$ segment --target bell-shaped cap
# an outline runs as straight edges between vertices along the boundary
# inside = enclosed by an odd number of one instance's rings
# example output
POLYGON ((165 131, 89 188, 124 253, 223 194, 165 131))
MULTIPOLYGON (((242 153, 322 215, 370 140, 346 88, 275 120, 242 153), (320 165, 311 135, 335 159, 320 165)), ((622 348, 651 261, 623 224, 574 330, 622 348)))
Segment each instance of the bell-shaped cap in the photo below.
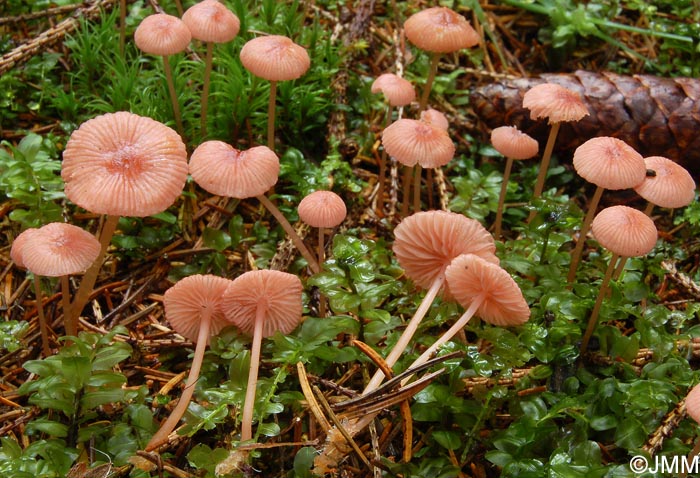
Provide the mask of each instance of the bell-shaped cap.
POLYGON ((24 261, 22 256, 24 251, 24 245, 26 241, 34 232, 38 230, 37 228, 29 228, 19 234, 13 241, 11 246, 10 255, 11 259, 17 266, 21 268, 25 268, 24 261))
POLYGON ((191 33, 189 29, 181 19, 177 17, 163 13, 158 13, 145 17, 134 32, 134 40, 138 48, 147 53, 157 55, 170 55, 182 52, 186 49, 191 40, 191 33))
POLYGON ((240 24, 238 17, 218 0, 203 0, 187 9, 183 15, 181 20, 187 25, 194 39, 206 42, 223 43, 233 40, 239 32, 240 24))
POLYGON ((454 259, 446 269, 445 273, 448 286, 453 296, 463 307, 467 308, 475 301, 482 301, 475 315, 494 325, 503 326, 513 326, 525 323, 530 318, 530 310, 519 287, 513 279, 504 269, 473 254, 463 254, 454 259))
POLYGON ((414 101, 416 96, 415 89, 409 81, 392 73, 384 73, 377 77, 373 82, 371 86, 371 92, 375 94, 380 92, 383 93, 389 104, 394 107, 407 105, 414 101))
POLYGON ((695 196, 695 183, 689 172, 681 166, 667 158, 659 156, 644 157, 647 173, 644 180, 634 188, 639 195, 654 205, 666 208, 676 208, 686 206, 692 202, 695 196))
POLYGON ((632 257, 645 255, 651 251, 656 244, 658 233, 653 220, 641 211, 625 206, 613 206, 604 209, 597 214, 591 224, 591 231, 596 240, 605 248, 622 257, 632 257))
POLYGON ((435 168, 445 165, 455 156, 455 146, 445 130, 422 121, 410 119, 399 119, 384 129, 382 136, 382 143, 387 153, 397 161, 409 167, 419 164, 425 168, 435 168))
POLYGON ((432 7, 411 15, 404 23, 405 34, 409 41, 422 50, 440 53, 448 53, 478 45, 480 41, 479 35, 463 16, 446 7, 432 7))
POLYGON ((302 310, 302 285, 300 280, 296 275, 274 270, 259 270, 247 272, 234 279, 226 291, 223 298, 223 306, 227 319, 246 333, 252 336, 257 319, 263 320, 262 331, 262 337, 268 337, 273 335, 278 331, 283 334, 287 334, 294 330, 301 320, 302 310))
POLYGON ((446 268, 457 256, 467 253, 478 255, 490 263, 498 264, 499 260, 495 255, 495 242, 490 233, 477 221, 456 213, 444 211, 426 211, 416 213, 402 220, 394 230, 395 239, 393 249, 399 263, 407 276, 423 289, 428 289, 439 275, 443 274, 446 268))
POLYGON ((525 133, 521 132, 517 127, 511 126, 501 126, 492 130, 491 135, 491 142, 494 148, 501 154, 507 158, 515 160, 522 160, 531 158, 538 153, 539 147, 537 141, 525 133))
POLYGON ((347 210, 344 202, 338 194, 330 191, 315 191, 304 197, 300 202, 298 206, 298 213, 301 220, 305 223, 313 227, 322 228, 332 228, 338 226, 345 218, 347 214, 347 210))
POLYGON ((240 59, 245 68, 256 76, 271 81, 282 81, 296 79, 303 75, 310 67, 310 58, 305 48, 295 43, 287 37, 275 35, 256 37, 245 43, 240 52, 240 59))
POLYGON ((587 140, 574 151, 573 160, 574 167, 579 175, 588 181, 600 187, 611 190, 619 190, 637 187, 645 179, 646 171, 643 157, 624 141, 611 137, 598 137, 587 140))
POLYGON ((189 169, 193 179, 204 189, 213 194, 242 199, 261 195, 271 188, 278 180, 280 165, 278 157, 272 150, 265 146, 257 146, 244 151, 238 150, 223 141, 211 140, 200 144, 192 154, 189 165, 189 169))
POLYGON ((159 213, 168 208, 180 195, 187 179, 187 153, 183 141, 174 130, 152 119, 127 112, 120 112, 102 115, 85 122, 71 134, 63 154, 62 177, 65 183, 65 193, 69 200, 89 211, 100 214, 143 217, 159 213))
POLYGON ((552 83, 542 83, 531 88, 524 94, 522 103, 523 107, 530 110, 531 119, 547 118, 550 124, 564 122, 578 121, 589 114, 587 107, 578 93, 570 90, 560 85, 552 83))
POLYGON ((427 108, 421 112, 420 117, 420 121, 424 122, 440 129, 447 131, 449 127, 449 123, 446 116, 441 112, 435 109, 431 108, 427 108))
POLYGON ((50 223, 27 234, 26 239, 20 242, 21 252, 21 260, 26 268, 35 274, 50 277, 58 277, 66 275, 84 273, 97 258, 100 251, 100 243, 92 234, 76 226, 64 223, 50 223))

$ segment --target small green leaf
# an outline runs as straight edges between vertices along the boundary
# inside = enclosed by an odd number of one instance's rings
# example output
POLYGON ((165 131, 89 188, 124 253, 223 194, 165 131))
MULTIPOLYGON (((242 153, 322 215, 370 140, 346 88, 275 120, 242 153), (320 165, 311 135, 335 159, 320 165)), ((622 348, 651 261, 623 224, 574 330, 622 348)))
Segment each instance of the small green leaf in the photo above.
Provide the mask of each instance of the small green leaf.
POLYGON ((206 227, 202 234, 203 244, 207 247, 211 248, 219 252, 224 250, 231 245, 231 237, 226 232, 208 227, 206 227))

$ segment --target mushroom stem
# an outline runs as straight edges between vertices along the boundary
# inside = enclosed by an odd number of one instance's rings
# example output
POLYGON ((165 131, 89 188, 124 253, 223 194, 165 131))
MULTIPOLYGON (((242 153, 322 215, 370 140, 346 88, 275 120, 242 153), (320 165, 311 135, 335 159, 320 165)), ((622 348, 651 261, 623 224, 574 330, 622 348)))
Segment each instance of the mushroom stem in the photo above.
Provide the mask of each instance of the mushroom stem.
MULTIPOLYGON (((580 347, 580 355, 582 356, 586 351, 591 337, 596 327, 600 310, 604 299, 607 294, 610 280, 611 279, 615 264, 615 254, 610 260, 600 287, 599 293, 590 316, 580 347)), ((626 260, 626 257, 621 259, 626 260)))
POLYGON ((276 206, 264 195, 258 195, 257 198, 276 219, 284 229, 294 244, 302 255, 307 261, 310 267, 314 273, 319 273, 321 269, 317 260, 309 250, 286 218, 276 206))
POLYGON ((512 168, 513 162, 513 158, 507 157, 505 169, 503 174, 502 185, 499 197, 499 200, 496 217, 494 225, 494 236, 496 240, 500 239, 501 233, 501 229, 505 198, 506 196, 509 178, 512 168))
POLYGON ((181 0, 175 0, 176 7, 178 14, 179 17, 182 17, 184 11, 183 8, 181 0))
POLYGON ((252 439, 252 425, 258 375, 263 331, 263 327, 266 311, 266 307, 258 306, 256 313, 255 325, 251 350, 251 358, 250 367, 242 416, 241 429, 241 441, 243 442, 252 439))
POLYGON ((175 428, 187 409, 193 395, 199 375, 209 337, 211 325, 211 310, 203 307, 201 320, 196 345, 195 352, 188 377, 184 388, 176 406, 172 411, 169 416, 156 433, 151 438, 145 448, 146 451, 150 451, 167 442, 169 436, 175 428))
MULTIPOLYGON (((386 178, 386 171, 387 155, 386 151, 383 147, 379 163, 378 185, 377 196, 377 212, 383 215, 384 194, 386 178)), ((392 106, 388 104, 385 121, 385 127, 389 125, 391 121, 393 110, 392 106)))
POLYGON ((184 138, 184 132, 179 105, 174 85, 172 70, 170 64, 168 55, 163 55, 164 68, 168 90, 171 101, 174 116, 178 133, 184 138))
POLYGON ((37 306, 37 312, 40 332, 42 340, 42 352, 46 358, 52 354, 49 344, 48 328, 43 308, 43 295, 41 289, 40 276, 34 274, 35 299, 37 306))
POLYGON ((275 113, 276 99, 277 81, 270 81, 270 89, 268 109, 267 139, 267 144, 268 148, 274 151, 275 139, 275 113))
MULTIPOLYGON (((385 361, 388 367, 392 367, 397 361, 407 347, 411 339, 417 330, 425 315, 429 309, 445 281, 445 275, 442 273, 436 277, 410 321, 387 357, 385 361)), ((364 389, 363 394, 367 394, 379 386, 384 378, 384 373, 380 370, 378 370, 364 389)))
MULTIPOLYGON (((325 228, 319 226, 318 231, 318 257, 319 265, 323 264, 325 260, 325 251, 324 240, 325 228)), ((319 317, 325 317, 326 313, 326 299, 325 295, 321 291, 319 299, 319 317)))
POLYGON ((200 135, 203 140, 207 134, 207 122, 206 124, 207 117, 208 101, 210 78, 212 69, 213 57, 213 52, 214 42, 207 42, 207 46, 205 62, 205 67, 202 92, 201 100, 200 125, 200 135))
POLYGON ((120 216, 114 216, 108 215, 106 217, 99 236, 99 240, 101 245, 100 253, 82 278, 81 282, 69 309, 69 318, 64 314, 64 322, 75 322, 77 325, 77 319, 88 301, 96 281, 104 259, 106 252, 116 228, 120 216))
MULTIPOLYGON (((546 177, 554 146, 561 123, 557 122, 552 124, 546 145, 542 157, 538 174, 531 199, 539 198, 543 191, 546 177)), ((533 209, 530 213, 527 222, 531 222, 537 212, 533 209)))
POLYGON ((433 82, 436 75, 439 61, 441 55, 438 53, 432 53, 431 56, 430 68, 428 77, 423 91, 420 100, 419 112, 426 109, 433 82))
POLYGON ((575 280, 577 268, 580 260, 585 243, 586 237, 590 228, 591 223, 595 215, 597 207, 603 192, 604 188, 597 186, 589 205, 589 208, 585 217, 579 233, 579 237, 572 255, 569 272, 568 271, 567 282, 571 283, 575 280))
POLYGON ((413 195, 413 212, 416 213, 421 211, 420 191, 422 175, 422 168, 420 164, 416 164, 414 167, 414 172, 413 195))
POLYGON ((78 333, 77 320, 71 313, 69 278, 67 274, 60 277, 62 293, 62 300, 65 334, 69 336, 77 336, 78 333))
POLYGON ((410 197, 411 185, 413 168, 408 166, 403 167, 402 183, 403 189, 402 198, 401 217, 404 218, 408 216, 410 197))

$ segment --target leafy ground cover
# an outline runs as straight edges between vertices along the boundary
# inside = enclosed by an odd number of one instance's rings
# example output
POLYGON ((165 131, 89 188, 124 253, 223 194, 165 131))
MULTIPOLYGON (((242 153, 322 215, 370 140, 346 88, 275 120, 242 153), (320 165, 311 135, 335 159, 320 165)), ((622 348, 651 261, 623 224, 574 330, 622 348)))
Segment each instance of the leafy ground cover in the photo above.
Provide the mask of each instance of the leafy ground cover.
MULTIPOLYGON (((205 140, 218 139, 243 149, 266 142, 268 83, 249 74, 238 60, 242 45, 260 32, 288 36, 308 50, 312 65, 304 77, 278 84, 276 151, 282 165, 273 200, 292 223, 298 223, 297 203, 312 190, 333 190, 344 199, 349 213, 329 243, 323 271, 313 275, 276 221, 254 201, 212 196, 189 179, 181 196, 166 212, 143 218, 121 218, 90 302, 81 315, 79 337, 63 340, 61 291, 57 279, 41 279, 55 354, 42 358, 36 302, 29 275, 10 260, 10 245, 22 230, 55 221, 70 222, 94 233, 101 219, 66 201, 60 176, 62 152, 72 131, 99 114, 126 110, 175 126, 161 59, 138 51, 132 40, 134 28, 157 8, 176 14, 174 2, 129 2, 125 51, 119 50, 119 6, 104 0, 94 16, 83 13, 59 43, 42 44, 15 65, 2 61, 0 122, 3 138, 0 163, 2 293, 0 332, 0 475, 12 477, 217 476, 217 466, 237 450, 250 456, 233 476, 309 477, 326 438, 301 385, 316 387, 331 405, 357 396, 377 368, 357 340, 386 356, 425 295, 404 274, 391 250, 401 205, 396 176, 387 186, 385 205, 375 195, 386 105, 370 89, 373 79, 385 71, 401 72, 421 90, 429 71, 430 57, 404 41, 398 23, 429 5, 419 2, 291 2, 234 0, 224 2, 242 21, 236 40, 215 46, 206 137, 201 136, 199 111, 205 49, 197 42, 170 60, 181 107, 184 138, 190 152, 205 140), (263 341, 253 441, 240 443, 241 416, 251 355, 249 337, 231 326, 211 340, 183 426, 157 454, 139 454, 156 467, 149 472, 131 465, 180 396, 195 345, 173 331, 163 313, 163 294, 178 280, 196 273, 233 278, 253 269, 279 269, 298 275, 304 284, 304 322, 290 335, 277 334, 263 341), (328 316, 319 316, 320 295, 328 297, 328 316)), ((576 234, 588 204, 589 189, 573 170, 568 151, 556 153, 542 199, 529 201, 538 166, 528 162, 517 164, 509 181, 503 240, 497 242, 497 257, 519 286, 532 312, 528 323, 507 329, 476 320, 440 350, 443 372, 417 393, 381 389, 378 422, 354 438, 364 458, 352 451, 334 471, 338 476, 457 477, 635 477, 631 457, 685 456, 693 446, 698 426, 686 416, 683 398, 698 381, 695 364, 699 354, 697 241, 700 216, 697 200, 681 211, 653 210, 660 237, 651 254, 629 260, 621 276, 613 282, 589 351, 581 355, 579 346, 611 255, 589 237, 576 281, 570 288, 565 281, 576 234), (400 408, 397 397, 411 400, 400 408)), ((423 209, 446 207, 491 227, 497 206, 504 161, 489 144, 486 129, 470 107, 470 90, 499 78, 580 69, 679 76, 697 76, 697 6, 692 2, 508 2, 452 2, 450 6, 481 27, 482 46, 442 57, 429 105, 446 113, 457 152, 444 171, 444 188, 423 184, 423 209)), ((1 50, 4 54, 55 26, 82 6, 61 2, 4 2, 1 50)), ((438 298, 394 370, 402 371, 462 314, 462 307, 438 298)), ((621 203, 642 209, 644 202, 627 193, 605 196, 606 205, 621 203)), ((315 233, 297 224, 308 243, 315 246, 315 233)), ((403 114, 413 117, 418 110, 413 104, 403 114)))

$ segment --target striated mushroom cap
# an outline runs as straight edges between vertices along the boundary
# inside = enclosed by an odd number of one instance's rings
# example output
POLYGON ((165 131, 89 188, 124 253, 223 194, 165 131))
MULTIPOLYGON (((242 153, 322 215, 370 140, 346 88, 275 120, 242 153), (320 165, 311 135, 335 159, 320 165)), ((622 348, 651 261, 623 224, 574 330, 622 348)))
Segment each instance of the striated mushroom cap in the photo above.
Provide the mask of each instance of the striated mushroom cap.
POLYGON ((405 21, 404 28, 406 36, 410 42, 422 50, 440 53, 447 53, 474 46, 480 43, 480 36, 463 16, 446 7, 432 7, 412 15, 405 21))
POLYGON ((147 53, 157 55, 170 55, 182 52, 186 49, 191 40, 191 33, 188 27, 180 18, 163 13, 150 15, 143 19, 134 33, 134 40, 138 48, 147 53))
POLYGON ((290 333, 300 323, 302 312, 302 285, 300 280, 296 275, 274 270, 258 270, 244 273, 235 279, 230 285, 224 295, 222 304, 228 321, 238 327, 245 333, 252 335, 255 328, 256 320, 260 318, 263 320, 262 331, 262 337, 269 337, 278 331, 284 334, 290 333))
POLYGON ((13 241, 11 246, 10 255, 11 259, 18 267, 22 268, 26 268, 22 257, 24 250, 24 245, 26 241, 34 232, 38 230, 37 228, 29 228, 19 234, 13 241))
POLYGON ((58 277, 66 275, 82 273, 96 260, 101 248, 99 241, 90 233, 76 226, 64 223, 50 223, 25 235, 26 239, 21 240, 19 246, 21 250, 20 256, 25 268, 36 274, 49 277, 58 277))
POLYGON ((522 160, 531 158, 538 153, 539 147, 537 141, 514 126, 503 126, 492 129, 491 136, 491 142, 494 148, 505 157, 515 160, 522 160))
POLYGON ((382 137, 382 143, 387 153, 401 163, 411 167, 419 164, 425 168, 435 168, 445 165, 455 156, 455 146, 445 130, 425 122, 411 119, 399 119, 383 130, 382 137))
POLYGON ((658 233, 653 220, 641 211, 625 206, 612 206, 600 211, 593 220, 591 224, 591 230, 595 238, 603 247, 622 257, 631 257, 644 255, 650 252, 656 244, 658 233))
POLYGON ((392 73, 385 73, 377 77, 373 82, 371 86, 371 92, 375 94, 380 92, 383 93, 388 102, 392 106, 406 106, 415 100, 416 94, 413 85, 407 80, 392 73))
POLYGON ((304 197, 300 202, 298 206, 298 213, 301 220, 310 226, 320 228, 330 228, 338 226, 345 218, 347 214, 347 210, 344 202, 340 196, 333 192, 329 191, 316 191, 304 197))
POLYGON ((589 114, 587 107, 579 94, 560 85, 552 83, 545 83, 534 86, 524 94, 522 103, 523 107, 530 110, 531 119, 548 118, 550 124, 564 122, 578 121, 589 114))
POLYGON ((271 35, 254 38, 245 43, 240 52, 240 59, 245 68, 254 75, 270 81, 282 81, 296 79, 303 75, 310 67, 310 59, 306 49, 284 36, 271 35))
POLYGON ((695 183, 689 172, 683 167, 667 158, 659 156, 643 158, 648 173, 640 184, 634 188, 639 195, 654 205, 666 208, 676 208, 686 206, 692 202, 695 196, 695 183))
POLYGON ((257 146, 244 151, 237 150, 230 145, 222 141, 212 140, 200 144, 192 154, 189 165, 190 173, 195 181, 203 188, 213 194, 242 199, 261 195, 271 188, 278 180, 280 165, 278 157, 272 150, 265 146, 257 146))
POLYGON ((187 153, 183 141, 174 130, 152 119, 127 112, 119 112, 102 115, 85 122, 72 133, 63 154, 62 177, 65 183, 65 193, 69 200, 91 212, 110 215, 144 217, 164 211, 179 197, 187 178, 187 153))
POLYGON ((217 0, 204 0, 189 8, 183 13, 182 20, 189 29, 193 38, 206 42, 223 43, 233 40, 239 32, 240 22, 237 16, 225 6, 217 0))
POLYGON ((573 165, 579 175, 588 181, 605 189, 616 190, 632 188, 638 186, 646 177, 646 168, 642 156, 624 141, 611 137, 597 137, 588 140, 576 149, 573 156, 573 165))

